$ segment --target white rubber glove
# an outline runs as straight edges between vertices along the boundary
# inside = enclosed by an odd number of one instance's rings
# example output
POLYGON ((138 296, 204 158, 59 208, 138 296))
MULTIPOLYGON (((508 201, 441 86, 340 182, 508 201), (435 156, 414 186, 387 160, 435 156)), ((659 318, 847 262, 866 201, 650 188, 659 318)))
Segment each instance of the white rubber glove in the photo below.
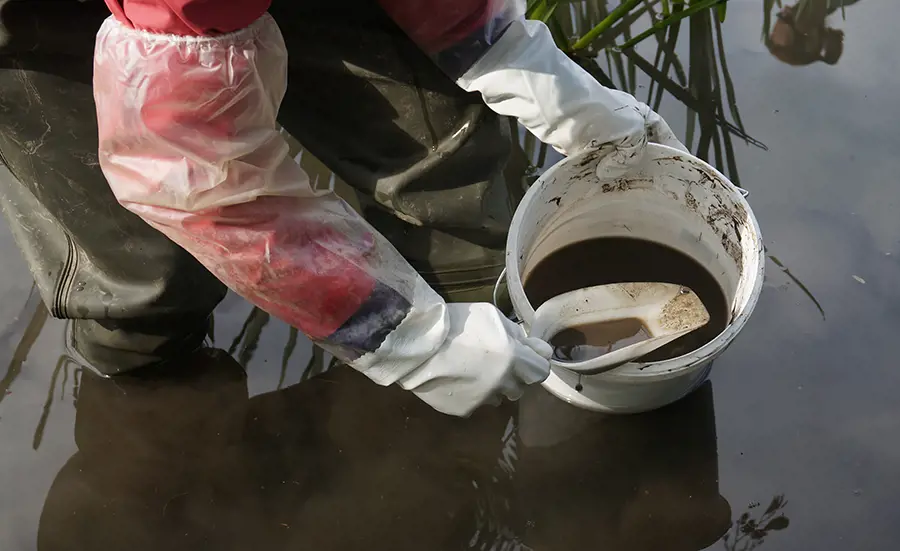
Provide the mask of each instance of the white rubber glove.
POLYGON ((557 48, 546 25, 538 21, 519 19, 512 22, 503 35, 472 68, 457 81, 458 85, 470 92, 478 91, 491 109, 502 115, 514 117, 539 139, 566 155, 574 155, 590 147, 609 147, 610 155, 597 167, 607 176, 614 177, 626 171, 643 152, 648 140, 687 151, 661 117, 628 93, 606 88, 557 48))
MULTIPOLYGON (((439 412, 459 416, 467 416, 482 404, 497 404, 503 396, 514 401, 522 395, 526 386, 543 381, 550 373, 551 346, 544 341, 527 337, 522 327, 510 321, 490 303, 447 304, 443 323, 448 331, 439 348, 422 364, 398 379, 394 379, 381 361, 378 370, 363 370, 366 375, 382 385, 396 382, 405 389, 411 391, 439 412)), ((379 352, 386 353, 395 358, 406 356, 405 350, 413 351, 418 344, 406 340, 403 335, 405 329, 402 323, 397 332, 389 336, 379 352)), ((417 334, 422 328, 406 328, 417 334)))
POLYGON ((459 416, 467 415, 484 403, 496 403, 504 396, 511 400, 520 399, 527 385, 541 382, 549 376, 552 347, 542 340, 527 337, 522 327, 509 320, 491 304, 448 304, 449 332, 442 347, 418 369, 398 382, 402 387, 411 391, 438 411, 459 416))

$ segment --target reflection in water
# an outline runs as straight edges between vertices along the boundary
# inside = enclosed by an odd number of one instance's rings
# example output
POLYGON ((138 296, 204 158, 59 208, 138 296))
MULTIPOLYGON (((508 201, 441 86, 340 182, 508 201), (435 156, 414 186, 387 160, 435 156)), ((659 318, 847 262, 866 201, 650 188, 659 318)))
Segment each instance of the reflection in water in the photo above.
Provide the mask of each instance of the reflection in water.
POLYGON ((13 320, 5 334, 0 336, 4 341, 7 335, 18 335, 18 326, 26 324, 10 361, 3 376, 0 380, 0 403, 11 391, 12 385, 21 372, 22 367, 41 332, 48 317, 48 312, 34 286, 33 285, 29 298, 22 313, 13 320))
MULTIPOLYGON (((750 512, 746 512, 734 522, 731 530, 723 538, 726 550, 731 551, 751 551, 762 545, 764 538, 772 532, 784 530, 789 526, 789 519, 782 513, 787 502, 782 495, 777 495, 772 500, 769 505, 758 518, 754 518, 750 512)), ((751 506, 751 511, 757 508, 758 504, 751 506)))
POLYGON ((42 441, 45 428, 50 415, 54 399, 57 381, 61 371, 63 376, 59 399, 61 402, 64 398, 70 372, 71 370, 72 382, 71 396, 76 405, 77 402, 81 376, 83 369, 70 357, 63 355, 58 361, 51 376, 50 382, 47 395, 38 424, 35 430, 32 446, 35 451, 39 448, 42 441))
POLYGON ((233 341, 228 350, 229 355, 237 354, 237 358, 241 365, 246 365, 252 357, 258 346, 263 330, 270 320, 271 315, 255 306, 250 312, 240 331, 233 341))
POLYGON ((856 3, 860 0, 801 0, 795 4, 783 6, 777 13, 774 25, 771 25, 771 12, 775 1, 767 0, 764 6, 766 13, 764 28, 765 44, 774 57, 787 64, 797 66, 808 65, 820 61, 832 65, 836 65, 843 53, 844 43, 844 34, 842 30, 830 27, 826 23, 827 18, 839 10, 843 11, 845 7, 856 3))
POLYGON ((74 432, 78 450, 58 473, 45 500, 37 542, 39 551, 189 549, 419 549, 592 549, 694 551, 707 547, 729 532, 730 549, 753 549, 740 543, 749 538, 758 546, 766 532, 787 526, 780 516, 784 500, 754 522, 747 513, 732 524, 730 506, 719 493, 713 393, 709 383, 681 402, 656 413, 629 417, 605 417, 574 409, 539 391, 525 397, 521 403, 482 410, 468 421, 442 416, 399 388, 374 388, 368 380, 349 369, 337 369, 301 384, 250 398, 244 370, 225 352, 208 349, 163 370, 105 380, 83 370, 74 432))
POLYGON ((768 255, 768 258, 799 287, 804 294, 811 300, 821 314, 823 321, 827 318, 823 307, 806 285, 792 273, 790 269, 777 257, 773 255, 768 255))

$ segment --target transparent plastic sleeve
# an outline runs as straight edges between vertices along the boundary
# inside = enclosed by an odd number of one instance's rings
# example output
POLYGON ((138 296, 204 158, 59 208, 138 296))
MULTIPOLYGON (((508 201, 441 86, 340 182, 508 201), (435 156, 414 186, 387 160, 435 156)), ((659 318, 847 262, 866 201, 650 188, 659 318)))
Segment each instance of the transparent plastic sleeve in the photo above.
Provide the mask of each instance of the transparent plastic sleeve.
MULTIPOLYGON (((98 115, 100 165, 120 203, 191 253, 226 285, 258 306, 293 325, 341 358, 388 385, 421 364, 440 347, 446 334, 446 306, 387 240, 331 191, 314 191, 305 172, 288 156, 288 146, 276 127, 276 116, 286 88, 287 55, 281 33, 272 18, 266 14, 249 27, 234 33, 211 37, 187 37, 149 33, 124 26, 110 17, 98 33, 95 55, 94 86, 98 115), (402 326, 404 339, 417 342, 415 347, 385 349, 383 345, 402 326)), ((134 247, 140 244, 122 243, 117 246, 134 247)))

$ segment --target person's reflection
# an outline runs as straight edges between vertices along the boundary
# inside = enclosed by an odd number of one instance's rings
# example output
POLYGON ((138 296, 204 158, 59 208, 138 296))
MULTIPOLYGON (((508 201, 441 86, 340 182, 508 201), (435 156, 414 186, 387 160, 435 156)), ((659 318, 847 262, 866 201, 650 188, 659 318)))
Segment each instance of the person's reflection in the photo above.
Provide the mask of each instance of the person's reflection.
POLYGON ((249 399, 243 371, 236 363, 205 351, 186 360, 179 370, 104 380, 85 369, 76 408, 75 439, 78 451, 59 472, 48 494, 41 517, 37 543, 39 550, 110 549, 181 549, 213 547, 208 535, 213 532, 220 538, 239 535, 241 524, 252 524, 256 515, 240 515, 253 493, 232 492, 235 487, 246 486, 241 477, 231 480, 229 475, 240 471, 236 464, 249 399), (229 493, 238 499, 222 499, 229 493))
POLYGON ((543 393, 497 408, 483 408, 468 420, 442 416, 402 389, 380 388, 350 369, 339 369, 285 390, 249 398, 244 371, 226 353, 204 351, 163 373, 105 380, 85 373, 78 399, 75 434, 78 451, 59 472, 46 499, 39 530, 38 551, 105 550, 348 549, 508 549, 596 549, 599 542, 617 550, 700 550, 717 540, 730 527, 730 507, 718 493, 716 443, 711 389, 707 386, 676 405, 653 414, 613 419, 576 410, 543 393))
POLYGON ((223 351, 204 350, 164 371, 102 379, 85 370, 76 406, 75 438, 78 450, 57 475, 45 501, 38 533, 38 551, 108 550, 113 551, 291 549, 452 549, 460 526, 471 527, 477 482, 490 485, 505 428, 511 416, 509 406, 480 411, 468 421, 441 415, 403 389, 378 387, 352 369, 339 369, 288 389, 249 398, 244 370, 223 351))
POLYGON ((785 63, 796 66, 807 65, 821 61, 834 66, 843 54, 844 34, 842 30, 826 26, 826 19, 840 8, 855 4, 859 0, 800 0, 796 5, 783 7, 780 11, 770 33, 765 42, 767 47, 773 56, 785 63))

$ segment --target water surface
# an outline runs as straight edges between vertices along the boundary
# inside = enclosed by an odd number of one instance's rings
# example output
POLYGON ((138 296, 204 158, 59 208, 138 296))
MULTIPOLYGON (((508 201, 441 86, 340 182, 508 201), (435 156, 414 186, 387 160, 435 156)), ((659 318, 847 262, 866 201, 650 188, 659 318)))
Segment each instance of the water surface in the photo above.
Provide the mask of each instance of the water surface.
MULTIPOLYGON (((252 308, 231 296, 217 309, 215 344, 246 364, 246 373, 226 354, 203 354, 184 359, 182 375, 141 382, 96 380, 64 354, 64 323, 42 315, 28 275, 5 226, 0 225, 0 499, 0 549, 7 551, 106 549, 527 549, 698 550, 702 549, 833 550, 893 549, 899 536, 900 407, 898 403, 900 342, 900 201, 896 90, 900 85, 895 26, 900 4, 886 0, 860 0, 828 20, 846 33, 838 64, 789 65, 772 56, 762 41, 763 11, 757 0, 731 0, 724 28, 724 47, 744 128, 768 150, 734 140, 735 166, 763 230, 771 260, 760 304, 742 335, 715 365, 710 384, 677 405, 648 415, 612 419, 570 409, 537 388, 517 404, 483 410, 468 421, 443 417, 401 390, 380 388, 348 369, 337 369, 302 383, 313 351, 301 337, 282 371, 289 327, 256 314, 238 340, 252 308)), ((667 94, 659 110, 682 137, 690 131, 683 105, 667 94)), ((641 94, 651 83, 639 70, 633 87, 641 94)), ((679 43, 678 52, 688 61, 687 45, 679 43)), ((522 143, 537 159, 534 143, 522 143)))

